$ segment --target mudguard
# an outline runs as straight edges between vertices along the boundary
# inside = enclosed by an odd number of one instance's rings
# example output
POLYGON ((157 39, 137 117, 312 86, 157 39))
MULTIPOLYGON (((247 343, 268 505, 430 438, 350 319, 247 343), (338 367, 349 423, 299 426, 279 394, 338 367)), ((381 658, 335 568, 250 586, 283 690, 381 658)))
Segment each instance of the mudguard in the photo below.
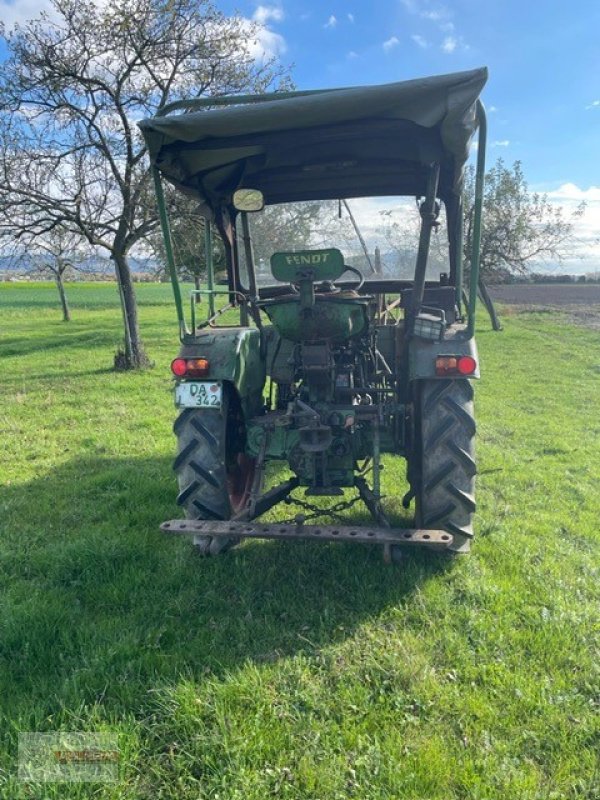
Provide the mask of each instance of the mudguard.
POLYGON ((178 357, 185 358, 206 358, 209 362, 209 371, 204 379, 224 381, 233 384, 239 396, 244 414, 247 419, 260 413, 264 404, 263 393, 266 377, 265 362, 260 353, 260 332, 255 328, 231 326, 205 329, 199 332, 192 341, 188 339, 182 346, 178 357))
MULTIPOLYGON (((432 341, 415 337, 411 340, 409 348, 409 380, 428 379, 437 379, 441 376, 436 375, 435 368, 435 361, 438 356, 472 356, 478 365, 476 370, 469 378, 480 378, 478 353, 474 338, 466 336, 463 330, 454 331, 451 329, 446 331, 445 338, 441 341, 432 341)), ((457 375, 458 378, 465 378, 461 375, 457 375)), ((447 379, 453 376, 443 376, 447 379)))

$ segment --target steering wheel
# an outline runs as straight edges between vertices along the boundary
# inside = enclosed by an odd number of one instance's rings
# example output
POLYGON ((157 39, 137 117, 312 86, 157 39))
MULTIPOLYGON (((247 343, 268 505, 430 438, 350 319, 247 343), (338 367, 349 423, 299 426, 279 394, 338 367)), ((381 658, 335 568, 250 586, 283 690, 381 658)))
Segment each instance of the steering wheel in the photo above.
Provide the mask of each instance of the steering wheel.
MULTIPOLYGON (((348 265, 344 265, 344 273, 348 271, 352 272, 358 276, 359 281, 358 285, 354 289, 354 291, 358 291, 363 286, 365 279, 362 273, 356 268, 348 265)), ((344 288, 340 286, 334 281, 321 281, 314 283, 315 287, 324 284, 328 284, 336 291, 340 291, 344 288)), ((299 293, 298 286, 294 283, 290 283, 289 285, 292 291, 297 294, 299 293)))
MULTIPOLYGON (((344 265, 345 267, 345 271, 349 271, 355 273, 358 277, 359 281, 358 285, 353 289, 357 292, 363 286, 365 279, 362 273, 356 268, 348 265, 344 265)), ((335 286, 335 281, 334 284, 335 286)))

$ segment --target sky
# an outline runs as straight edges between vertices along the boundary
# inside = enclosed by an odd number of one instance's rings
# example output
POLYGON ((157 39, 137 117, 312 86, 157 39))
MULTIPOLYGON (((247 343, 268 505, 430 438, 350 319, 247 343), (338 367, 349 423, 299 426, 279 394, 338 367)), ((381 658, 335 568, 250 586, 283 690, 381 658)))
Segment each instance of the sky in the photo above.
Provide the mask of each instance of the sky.
MULTIPOLYGON (((490 78, 482 96, 488 115, 488 165, 500 157, 510 164, 520 159, 531 189, 547 193, 550 199, 570 211, 583 199, 587 202, 586 214, 577 226, 578 252, 586 255, 584 262, 574 258, 567 266, 576 273, 600 268, 600 0, 579 0, 577 4, 559 0, 351 0, 287 0, 259 3, 254 0, 216 0, 215 4, 226 14, 238 13, 261 24, 260 49, 279 57, 290 69, 297 88, 302 89, 382 83, 487 66, 490 78)), ((8 24, 38 15, 48 0, 0 0, 0 18, 8 24)))
POLYGON ((568 212, 585 199, 587 212, 577 226, 577 250, 587 258, 570 260, 566 266, 575 273, 600 269, 600 0, 581 0, 576 4, 560 0, 450 0, 441 3, 434 0, 283 0, 279 3, 259 3, 240 0, 219 3, 228 14, 236 10, 266 26, 265 47, 290 66, 298 89, 383 83, 486 66, 490 76, 482 97, 488 113, 488 165, 500 157, 510 164, 520 159, 531 189, 545 193, 568 212))

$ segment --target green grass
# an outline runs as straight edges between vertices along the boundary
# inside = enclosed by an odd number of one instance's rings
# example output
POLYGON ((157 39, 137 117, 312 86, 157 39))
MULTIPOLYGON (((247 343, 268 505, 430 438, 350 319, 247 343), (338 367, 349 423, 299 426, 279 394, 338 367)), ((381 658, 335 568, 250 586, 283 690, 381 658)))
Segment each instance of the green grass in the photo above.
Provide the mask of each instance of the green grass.
MULTIPOLYGON (((220 559, 196 560, 188 543, 161 536, 157 524, 176 515, 169 363, 177 349, 175 317, 167 286, 139 285, 141 327, 155 369, 133 375, 108 370, 120 341, 120 313, 114 285, 69 285, 74 322, 62 324, 52 285, 0 285, 1 432, 0 563, 0 686, 3 744, 0 760, 0 798, 50 798, 263 800, 267 798, 455 800, 596 800, 600 795, 599 519, 600 515, 600 334, 539 314, 507 316, 505 332, 493 335, 482 316, 478 338, 484 379, 476 385, 479 467, 477 537, 471 556, 450 562, 425 553, 410 555, 401 567, 385 567, 378 549, 342 544, 249 542, 220 559), (118 785, 20 784, 16 778, 17 732, 59 730, 118 732, 122 754, 118 785)), ((389 506, 398 517, 404 467, 388 459, 384 473, 389 506)))

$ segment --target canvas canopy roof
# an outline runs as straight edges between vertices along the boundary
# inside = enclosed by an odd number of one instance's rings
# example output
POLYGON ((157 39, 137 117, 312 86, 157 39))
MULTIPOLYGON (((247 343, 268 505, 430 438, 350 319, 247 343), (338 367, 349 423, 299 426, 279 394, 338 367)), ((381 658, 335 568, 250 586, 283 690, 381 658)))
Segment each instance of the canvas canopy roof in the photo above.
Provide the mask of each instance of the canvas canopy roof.
POLYGON ((268 204, 303 200, 386 195, 424 195, 428 165, 437 160, 441 164, 439 196, 447 202, 457 198, 461 191, 463 170, 472 136, 476 128, 476 101, 487 79, 487 69, 481 69, 384 85, 325 90, 257 103, 247 103, 149 119, 139 122, 153 163, 167 180, 213 209, 229 201, 234 190, 241 187, 261 189, 268 204))

